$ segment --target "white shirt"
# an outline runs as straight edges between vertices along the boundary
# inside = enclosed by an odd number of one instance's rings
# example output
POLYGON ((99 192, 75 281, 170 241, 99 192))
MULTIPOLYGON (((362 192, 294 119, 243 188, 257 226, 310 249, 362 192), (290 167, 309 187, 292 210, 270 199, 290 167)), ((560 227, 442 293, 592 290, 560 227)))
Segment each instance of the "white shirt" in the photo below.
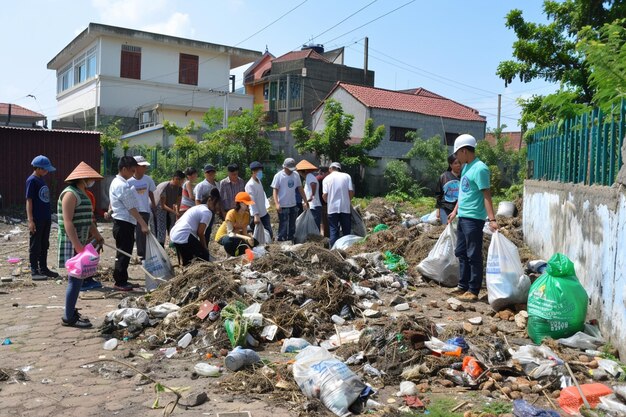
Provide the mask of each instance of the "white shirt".
POLYGON ((197 231, 200 224, 204 224, 208 226, 211 220, 213 214, 205 204, 201 204, 192 207, 185 211, 185 212, 175 223, 170 232, 170 238, 173 243, 180 244, 188 243, 189 236, 190 234, 199 239, 197 231))
POLYGON ((323 182, 323 193, 327 195, 327 202, 328 214, 343 213, 351 213, 351 204, 349 192, 354 190, 352 181, 350 175, 338 171, 334 171, 325 178, 323 182))
POLYGON ((309 201, 309 206, 312 208, 321 207, 321 202, 319 196, 319 185, 318 181, 313 173, 308 173, 305 179, 304 191, 308 201, 312 194, 313 194, 313 199, 309 201), (312 192, 311 184, 314 183, 317 185, 315 193, 312 192))
POLYGON ((130 178, 127 182, 129 186, 134 189, 137 195, 138 203, 137 211, 144 213, 151 213, 151 202, 149 196, 150 192, 154 193, 156 189, 156 185, 151 177, 147 175, 143 175, 142 179, 137 179, 134 177, 130 178))
POLYGON ((194 187, 193 192, 195 200, 198 200, 204 203, 207 201, 209 196, 212 189, 217 187, 219 185, 210 183, 205 179, 199 183, 194 187))
POLYGON ((245 184, 245 190, 251 197, 255 204, 249 206, 251 216, 258 215, 263 218, 267 213, 266 202, 266 195, 261 182, 260 181, 256 181, 252 178, 245 184))
POLYGON ((137 208, 139 204, 137 200, 136 193, 129 185, 127 181, 123 177, 118 174, 113 180, 109 188, 109 196, 111 207, 113 211, 112 217, 117 220, 129 222, 136 226, 136 219, 130 215, 129 209, 137 208))
POLYGON ((281 208, 288 208, 296 206, 295 188, 302 186, 301 180, 299 174, 293 172, 289 175, 285 173, 284 169, 276 173, 271 184, 271 188, 277 189, 278 193, 278 202, 281 208))

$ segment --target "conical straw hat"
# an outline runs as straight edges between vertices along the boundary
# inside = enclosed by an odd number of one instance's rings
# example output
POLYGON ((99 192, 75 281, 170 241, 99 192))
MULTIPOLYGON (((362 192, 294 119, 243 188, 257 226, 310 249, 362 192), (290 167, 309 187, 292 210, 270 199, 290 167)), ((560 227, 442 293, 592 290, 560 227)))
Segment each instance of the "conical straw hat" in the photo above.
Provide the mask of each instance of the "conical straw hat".
POLYGON ((78 165, 70 174, 65 180, 66 183, 73 180, 82 179, 89 179, 100 180, 104 178, 101 175, 87 164, 84 162, 80 162, 78 165))
POLYGON ((302 160, 296 165, 296 169, 302 171, 311 170, 315 170, 318 168, 307 160, 302 160))

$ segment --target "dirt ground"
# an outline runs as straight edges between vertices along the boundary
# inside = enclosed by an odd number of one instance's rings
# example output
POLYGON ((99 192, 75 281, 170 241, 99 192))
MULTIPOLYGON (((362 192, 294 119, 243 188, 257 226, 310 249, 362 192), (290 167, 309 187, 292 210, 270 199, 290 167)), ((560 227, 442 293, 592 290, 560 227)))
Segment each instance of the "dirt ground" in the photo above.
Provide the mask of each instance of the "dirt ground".
MULTIPOLYGON (((332 415, 320 402, 307 400, 293 380, 291 369, 295 353, 280 353, 282 339, 292 336, 322 342, 340 330, 329 319, 345 305, 354 305, 355 319, 347 323, 358 329, 371 329, 369 338, 362 336, 356 344, 342 346, 333 353, 344 360, 361 351, 385 375, 375 375, 367 370, 366 362, 350 367, 378 393, 371 398, 381 405, 370 409, 370 415, 399 415, 395 409, 403 404, 403 398, 395 396, 404 377, 399 374, 410 365, 419 365, 410 378, 418 385, 418 397, 428 405, 442 399, 460 405, 459 412, 484 410, 489 403, 509 403, 517 397, 547 408, 558 394, 558 386, 547 386, 542 390, 530 390, 531 384, 520 372, 501 372, 495 384, 481 384, 479 390, 456 386, 437 372, 460 359, 431 356, 422 343, 433 335, 443 340, 461 335, 487 356, 501 343, 504 349, 530 344, 525 329, 517 326, 512 316, 526 306, 519 306, 499 315, 490 308, 484 289, 478 302, 451 306, 449 290, 418 276, 413 267, 428 253, 442 229, 436 227, 420 233, 398 228, 373 235, 358 252, 387 249, 405 256, 408 266, 408 285, 399 288, 375 283, 375 278, 359 283, 377 289, 381 301, 365 306, 341 280, 359 282, 359 268, 343 261, 354 252, 332 252, 323 248, 324 240, 285 250, 277 244, 270 245, 266 256, 245 267, 242 258, 226 260, 222 249, 213 242, 211 249, 218 262, 191 266, 151 294, 141 292, 125 293, 113 292, 109 274, 115 258, 112 249, 106 248, 101 258, 100 278, 105 288, 82 293, 77 306, 94 324, 94 329, 82 330, 60 326, 66 281, 31 282, 28 272, 28 235, 25 223, 9 224, 0 221, 0 235, 12 237, 0 240, 0 276, 14 278, 0 286, 0 341, 10 338, 11 344, 0 346, 0 414, 24 416, 90 415, 145 416, 163 415, 163 409, 150 409, 156 397, 154 380, 167 387, 183 388, 181 401, 172 415, 216 415, 220 413, 249 411, 251 416, 332 415), (248 305, 255 301, 250 294, 241 294, 239 287, 273 276, 266 301, 260 301, 264 317, 279 326, 277 336, 256 348, 267 367, 258 366, 233 373, 225 368, 218 378, 197 377, 193 366, 200 361, 221 367, 230 344, 221 321, 201 320, 195 316, 203 300, 228 303, 239 299, 248 305), (116 309, 123 300, 124 306, 152 306, 168 301, 182 306, 177 319, 160 321, 138 332, 118 331, 103 333, 98 329, 107 312, 116 309), (195 335, 190 345, 168 358, 163 350, 176 346, 176 341, 188 331, 195 335), (208 401, 185 411, 189 393, 207 392, 208 401), (105 351, 102 345, 112 334, 120 338, 117 350, 105 351), (393 305, 407 302, 411 308, 397 312, 393 305), (520 391, 501 390, 505 384, 516 386, 520 391), (9 264, 8 258, 23 258, 19 264, 9 264), (470 324, 468 320, 481 317, 481 324, 470 324), (366 307, 377 314, 364 315, 366 307), (153 379, 142 378, 140 372, 153 379)), ((56 229, 52 229, 49 265, 56 267, 56 229)), ((145 276, 136 264, 129 269, 132 282, 142 284, 145 276)), ((514 239, 520 239, 520 222, 513 219, 507 233, 514 239)), ((110 222, 99 224, 107 243, 113 244, 110 222)), ((397 226, 402 220, 382 207, 385 222, 397 226)), ((162 406, 175 398, 172 393, 162 392, 158 403, 162 406)), ((364 264, 360 274, 377 275, 364 264)), ((250 334, 260 340, 260 329, 251 329, 250 334)), ((576 352, 563 348, 562 354, 576 356, 576 352)), ((379 221, 369 217, 369 230, 379 221)), ((587 371, 580 364, 576 371, 587 371)))

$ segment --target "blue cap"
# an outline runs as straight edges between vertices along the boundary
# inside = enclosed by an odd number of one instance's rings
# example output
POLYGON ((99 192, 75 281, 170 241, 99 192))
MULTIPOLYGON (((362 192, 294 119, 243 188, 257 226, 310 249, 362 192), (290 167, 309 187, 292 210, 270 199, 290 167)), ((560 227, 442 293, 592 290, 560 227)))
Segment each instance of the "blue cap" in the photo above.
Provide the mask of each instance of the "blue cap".
POLYGON ((257 161, 255 161, 251 163, 249 167, 250 167, 251 170, 263 169, 263 165, 259 162, 257 161))
POLYGON ((36 168, 39 168, 47 170, 48 172, 52 172, 56 171, 56 168, 52 166, 50 161, 46 156, 40 155, 39 155, 32 160, 31 165, 36 168))

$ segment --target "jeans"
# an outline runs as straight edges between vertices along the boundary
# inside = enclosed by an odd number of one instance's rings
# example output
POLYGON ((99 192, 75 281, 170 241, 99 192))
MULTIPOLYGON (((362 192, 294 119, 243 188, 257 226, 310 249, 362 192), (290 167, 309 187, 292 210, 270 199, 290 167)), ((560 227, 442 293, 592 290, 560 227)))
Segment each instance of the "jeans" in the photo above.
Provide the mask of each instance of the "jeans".
POLYGON ((311 212, 313 216, 318 229, 319 230, 320 228, 322 216, 322 207, 320 206, 318 207, 310 208, 311 212))
POLYGON ((448 210, 443 208, 439 208, 440 217, 440 221, 442 225, 447 225, 448 221, 448 217, 451 212, 451 211, 448 210))
POLYGON ((345 236, 351 234, 351 213, 329 213, 328 218, 330 233, 330 240, 329 244, 331 248, 334 244, 341 236, 341 235, 345 236), (341 233, 340 235, 339 227, 341 227, 341 233))
MULTIPOLYGON (((146 245, 146 241, 147 235, 142 232, 141 227, 136 227, 135 233, 135 237, 137 252, 137 256, 141 258, 142 260, 145 259, 146 245)), ((148 226, 150 223, 150 213, 140 212, 140 214, 148 226)))
POLYGON ((51 226, 51 220, 37 220, 35 223, 36 232, 30 236, 29 247, 29 258, 31 271, 36 273, 40 271, 42 272, 47 269, 47 258, 49 246, 49 238, 51 226))
POLYGON ((282 207, 279 213, 279 222, 278 241, 285 241, 289 240, 293 241, 295 233, 295 226, 298 210, 297 205, 292 207, 282 207))
MULTIPOLYGON (((112 230, 116 245, 116 248, 120 249, 130 254, 132 253, 135 235, 135 226, 131 223, 115 219, 112 230)), ((130 261, 129 257, 118 252, 117 252, 114 266, 113 277, 116 285, 125 285, 128 281, 128 268, 130 261)))
POLYGON ((71 321, 74 317, 76 304, 78 299, 83 280, 74 277, 68 276, 68 284, 66 292, 65 311, 65 315, 64 317, 66 321, 71 321))
POLYGON ((455 250, 455 255, 459 258, 460 266, 460 278, 458 286, 459 288, 477 295, 482 287, 483 273, 483 262, 482 251, 484 220, 459 217, 458 219, 457 238, 457 244, 455 250))
MULTIPOLYGON (((271 238, 273 239, 273 231, 271 225, 271 219, 269 213, 266 214, 266 215, 260 218, 261 223, 265 229, 269 232, 271 238)), ((295 229, 294 232, 295 234, 295 229)))
POLYGON ((203 247, 199 240, 194 236, 190 234, 187 243, 181 244, 173 243, 176 249, 182 260, 183 266, 189 265, 194 258, 198 258, 202 259, 206 261, 210 261, 209 253, 207 249, 203 247))

